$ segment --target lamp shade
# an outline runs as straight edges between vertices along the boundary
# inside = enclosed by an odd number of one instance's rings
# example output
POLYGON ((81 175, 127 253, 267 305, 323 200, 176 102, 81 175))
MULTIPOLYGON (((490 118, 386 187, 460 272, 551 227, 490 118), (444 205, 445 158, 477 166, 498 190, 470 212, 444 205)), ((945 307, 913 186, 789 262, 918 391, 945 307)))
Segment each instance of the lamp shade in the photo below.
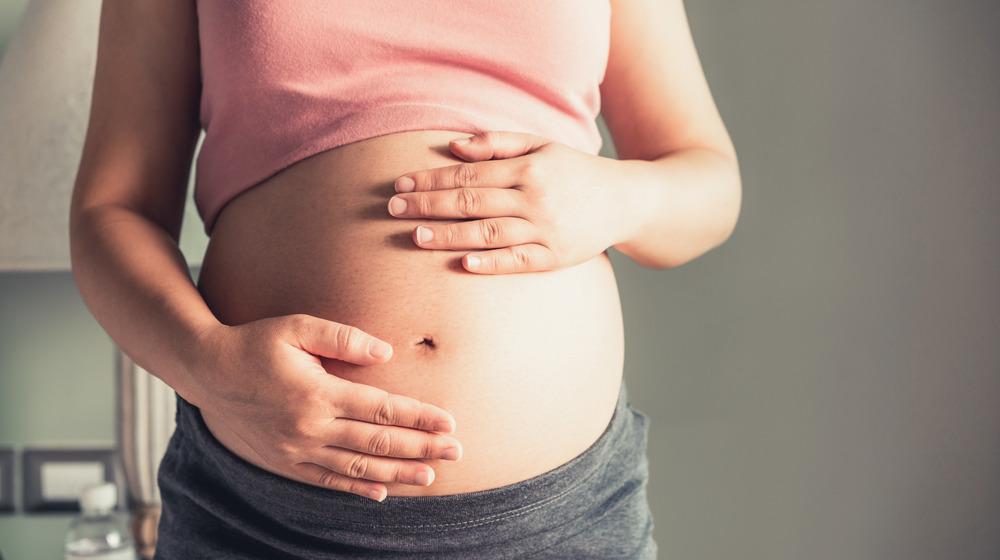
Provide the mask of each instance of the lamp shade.
POLYGON ((56 270, 69 268, 68 216, 71 192, 79 164, 88 119, 96 56, 100 0, 31 0, 0 64, 0 270, 56 270))

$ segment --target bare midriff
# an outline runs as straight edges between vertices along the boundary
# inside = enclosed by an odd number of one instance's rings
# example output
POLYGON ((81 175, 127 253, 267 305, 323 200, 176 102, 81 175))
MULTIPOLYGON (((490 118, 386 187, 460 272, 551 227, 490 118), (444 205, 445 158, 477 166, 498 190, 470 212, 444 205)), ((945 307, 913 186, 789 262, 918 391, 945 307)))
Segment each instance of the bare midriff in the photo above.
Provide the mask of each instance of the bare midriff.
MULTIPOLYGON (((395 179, 404 173, 456 164, 447 147, 448 141, 468 135, 454 132, 420 131, 378 137, 337 148, 303 160, 238 196, 222 211, 214 227, 198 286, 219 321, 233 325, 267 317, 302 313, 357 327, 393 345, 393 358, 380 366, 360 367, 333 360, 323 360, 330 374, 436 405, 450 412, 458 422, 454 436, 463 444, 464 456, 459 462, 427 460, 435 470, 435 481, 429 487, 389 484, 389 495, 443 495, 483 490, 522 481, 555 468, 583 452, 601 435, 611 418, 619 391, 623 360, 623 332, 617 287, 611 266, 604 253, 578 266, 551 272, 486 276, 465 272, 459 260, 468 251, 435 251, 418 248, 410 238, 414 227, 427 221, 392 218, 386 210, 395 179)), ((252 453, 208 414, 205 422, 222 444, 248 461, 259 464, 252 453)))

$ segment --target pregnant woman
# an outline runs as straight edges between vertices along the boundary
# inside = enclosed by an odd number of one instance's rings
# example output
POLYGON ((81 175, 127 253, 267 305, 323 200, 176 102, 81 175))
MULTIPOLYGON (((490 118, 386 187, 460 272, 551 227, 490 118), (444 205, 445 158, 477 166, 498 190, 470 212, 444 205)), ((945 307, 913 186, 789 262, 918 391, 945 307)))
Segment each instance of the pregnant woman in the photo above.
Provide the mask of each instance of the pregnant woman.
POLYGON ((628 407, 622 382, 623 333, 616 281, 605 251, 612 246, 640 264, 660 269, 681 264, 724 242, 735 224, 741 198, 735 154, 703 77, 680 0, 408 1, 104 0, 91 120, 73 201, 71 227, 74 273, 89 309, 127 354, 178 392, 178 426, 160 470, 163 509, 157 558, 654 558, 646 497, 645 418, 628 407), (176 246, 190 166, 200 130, 206 134, 197 162, 196 200, 211 239, 196 286, 176 246), (597 112, 602 112, 621 160, 598 157, 597 112))

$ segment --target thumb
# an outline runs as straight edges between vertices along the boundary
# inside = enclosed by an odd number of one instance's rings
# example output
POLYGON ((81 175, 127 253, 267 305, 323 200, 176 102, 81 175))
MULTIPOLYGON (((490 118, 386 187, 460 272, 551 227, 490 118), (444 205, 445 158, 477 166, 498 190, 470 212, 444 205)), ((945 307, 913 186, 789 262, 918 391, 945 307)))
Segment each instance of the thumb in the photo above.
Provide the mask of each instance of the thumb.
POLYGON ((374 365, 386 362, 392 355, 391 345, 355 327, 350 326, 306 315, 298 315, 293 318, 295 322, 294 329, 296 346, 313 355, 335 359, 358 365, 374 365))
POLYGON ((449 143, 449 149, 456 156, 466 161, 473 162, 494 159, 506 159, 522 156, 532 152, 549 142, 545 138, 525 133, 488 131, 479 133, 473 136, 454 140, 449 143))

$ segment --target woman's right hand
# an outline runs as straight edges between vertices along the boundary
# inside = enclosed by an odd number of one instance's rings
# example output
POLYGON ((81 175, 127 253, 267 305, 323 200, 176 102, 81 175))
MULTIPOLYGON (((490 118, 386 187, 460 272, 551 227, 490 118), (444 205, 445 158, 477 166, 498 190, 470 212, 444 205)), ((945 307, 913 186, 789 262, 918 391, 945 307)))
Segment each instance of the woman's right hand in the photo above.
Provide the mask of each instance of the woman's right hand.
POLYGON ((459 460, 463 449, 457 440, 445 434, 455 430, 455 420, 449 413, 435 406, 337 377, 324 370, 320 356, 363 366, 380 364, 390 360, 392 346, 356 328, 306 315, 293 315, 255 321, 237 326, 220 325, 203 334, 205 354, 200 361, 199 394, 192 403, 201 408, 207 423, 223 444, 233 435, 243 444, 233 450, 248 460, 277 474, 318 486, 352 493, 381 501, 387 496, 386 482, 425 486, 434 481, 434 469, 418 459, 459 460), (219 427, 229 433, 220 435, 219 427))

